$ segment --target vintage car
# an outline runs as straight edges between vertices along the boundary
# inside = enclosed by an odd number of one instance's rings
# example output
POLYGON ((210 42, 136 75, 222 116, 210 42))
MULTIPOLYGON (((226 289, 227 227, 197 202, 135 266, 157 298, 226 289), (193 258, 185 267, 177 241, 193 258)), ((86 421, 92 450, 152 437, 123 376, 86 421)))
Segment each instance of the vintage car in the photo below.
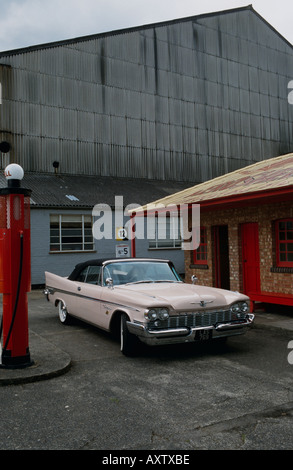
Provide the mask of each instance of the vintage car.
POLYGON ((126 258, 127 259, 91 260, 77 265, 68 278, 45 272, 46 286, 44 293, 47 297, 58 309, 61 322, 68 323, 71 316, 76 317, 100 328, 120 335, 122 354, 131 355, 136 351, 138 340, 150 345, 158 345, 191 342, 210 339, 224 338, 244 333, 253 321, 254 315, 249 312, 249 297, 236 292, 187 283, 182 281, 171 262, 166 260, 150 259, 126 258))

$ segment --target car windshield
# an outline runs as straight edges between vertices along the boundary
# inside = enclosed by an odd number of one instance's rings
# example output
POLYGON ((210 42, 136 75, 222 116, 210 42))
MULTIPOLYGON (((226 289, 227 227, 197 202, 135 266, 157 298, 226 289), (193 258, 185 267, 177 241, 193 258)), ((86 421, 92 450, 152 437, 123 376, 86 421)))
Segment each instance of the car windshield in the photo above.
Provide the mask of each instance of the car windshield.
POLYGON ((103 270, 103 284, 105 285, 108 278, 112 279, 114 285, 155 282, 181 282, 180 278, 173 267, 172 267, 166 262, 156 262, 142 261, 136 262, 130 261, 128 262, 120 262, 110 263, 105 266, 103 270))

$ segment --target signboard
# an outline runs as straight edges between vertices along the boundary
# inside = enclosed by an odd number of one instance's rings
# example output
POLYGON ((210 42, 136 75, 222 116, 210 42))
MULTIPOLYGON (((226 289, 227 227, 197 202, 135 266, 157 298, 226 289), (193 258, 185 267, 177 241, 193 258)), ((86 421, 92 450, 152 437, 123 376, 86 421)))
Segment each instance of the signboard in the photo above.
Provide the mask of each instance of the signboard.
POLYGON ((118 244, 120 245, 116 245, 116 257, 119 258, 126 257, 130 257, 130 248, 128 244, 118 244))
POLYGON ((123 240, 127 239, 127 229, 123 227, 117 227, 116 230, 116 240, 123 240))

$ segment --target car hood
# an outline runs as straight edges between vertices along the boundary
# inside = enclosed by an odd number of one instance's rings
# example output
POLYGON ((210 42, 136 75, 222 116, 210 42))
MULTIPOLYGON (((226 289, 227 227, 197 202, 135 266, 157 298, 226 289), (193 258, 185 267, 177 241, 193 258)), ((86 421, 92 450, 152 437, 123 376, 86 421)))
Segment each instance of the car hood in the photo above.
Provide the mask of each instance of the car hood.
POLYGON ((193 310, 198 308, 203 309, 210 309, 227 306, 234 302, 244 300, 248 300, 247 296, 235 292, 203 286, 179 283, 158 282, 160 283, 145 283, 121 286, 114 288, 122 293, 135 298, 135 304, 141 303, 145 305, 146 303, 150 306, 170 306, 175 310, 193 310))

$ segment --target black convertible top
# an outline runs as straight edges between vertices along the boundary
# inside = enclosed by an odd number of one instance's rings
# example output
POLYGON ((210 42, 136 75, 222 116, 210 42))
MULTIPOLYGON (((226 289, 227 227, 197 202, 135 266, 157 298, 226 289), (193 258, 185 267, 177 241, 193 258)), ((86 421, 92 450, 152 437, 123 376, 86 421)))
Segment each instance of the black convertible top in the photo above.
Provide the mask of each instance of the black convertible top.
MULTIPOLYGON (((73 281, 77 279, 82 270, 86 268, 88 266, 100 266, 105 262, 107 261, 120 262, 124 260, 127 261, 138 261, 147 260, 147 258, 106 258, 102 259, 93 259, 77 264, 72 272, 68 277, 68 279, 73 281)), ((155 259, 150 259, 150 261, 165 262, 171 263, 167 260, 155 259)))
POLYGON ((93 266, 101 266, 103 263, 104 262, 108 260, 109 259, 93 259, 77 264, 72 272, 68 277, 69 280, 76 280, 83 269, 90 265, 93 266))

